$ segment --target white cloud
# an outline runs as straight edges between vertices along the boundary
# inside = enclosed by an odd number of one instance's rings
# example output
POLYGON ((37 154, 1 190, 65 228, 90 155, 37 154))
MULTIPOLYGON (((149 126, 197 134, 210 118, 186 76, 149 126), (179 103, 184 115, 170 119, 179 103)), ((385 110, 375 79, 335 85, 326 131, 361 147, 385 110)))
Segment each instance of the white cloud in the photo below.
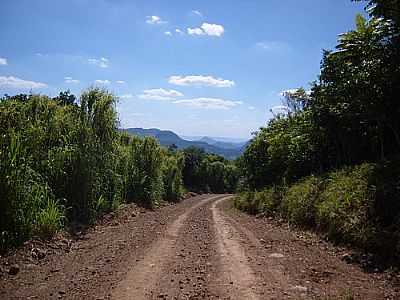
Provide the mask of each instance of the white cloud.
POLYGON ((203 30, 200 28, 187 28, 187 33, 190 35, 203 35, 205 34, 203 30))
POLYGON ((195 108, 206 109, 228 110, 239 105, 240 105, 244 103, 240 101, 222 100, 224 99, 213 98, 209 98, 201 97, 203 98, 198 98, 181 100, 177 100, 173 102, 173 103, 187 106, 195 108))
POLYGON ((147 16, 146 19, 146 23, 152 25, 156 25, 168 23, 167 22, 163 20, 158 16, 154 16, 154 15, 152 16, 147 16))
POLYGON ((175 90, 168 90, 160 88, 158 89, 152 89, 144 90, 142 94, 138 96, 140 99, 153 100, 160 100, 164 101, 173 100, 179 97, 181 97, 184 95, 180 92, 175 90))
POLYGON ((164 34, 168 36, 172 36, 172 33, 169 31, 165 31, 164 34))
POLYGON ((0 56, 0 65, 8 65, 7 59, 5 58, 1 58, 0 56))
POLYGON ((26 80, 11 76, 0 76, 0 87, 10 88, 21 89, 33 89, 46 88, 48 84, 26 80))
POLYGON ((202 86, 223 87, 231 87, 235 85, 235 82, 233 81, 220 78, 214 78, 213 76, 191 75, 189 76, 171 76, 169 79, 169 83, 172 84, 182 86, 202 86))
POLYGON ((270 41, 263 41, 261 42, 256 43, 256 47, 263 50, 268 51, 286 51, 290 50, 290 45, 284 42, 270 41))
POLYGON ((108 68, 109 66, 109 59, 108 59, 104 57, 99 58, 101 59, 92 58, 88 59, 88 63, 91 64, 95 65, 101 68, 108 68))
POLYGON ((118 84, 125 84, 126 82, 122 80, 119 80, 115 82, 118 84))
POLYGON ((223 26, 222 25, 206 23, 203 23, 200 27, 194 28, 187 28, 187 31, 189 35, 203 35, 214 36, 218 37, 222 36, 225 30, 223 26))
POLYGON ((136 97, 132 94, 125 94, 117 96, 121 99, 130 99, 136 97))
POLYGON ((80 81, 72 78, 73 77, 64 77, 65 83, 70 84, 76 84, 80 83, 80 81))
POLYGON ((198 10, 192 10, 192 13, 198 16, 203 17, 203 14, 198 10))
POLYGON ((221 36, 224 32, 224 27, 221 25, 215 24, 203 23, 201 27, 204 32, 208 35, 213 36, 221 36))
POLYGON ((183 35, 184 33, 181 29, 177 28, 176 30, 175 28, 175 32, 179 34, 183 35))
POLYGON ((96 84, 107 85, 111 83, 109 80, 103 80, 97 79, 99 80, 95 80, 95 82, 96 84))
POLYGON ((248 109, 251 110, 255 110, 255 107, 253 106, 248 106, 248 109))

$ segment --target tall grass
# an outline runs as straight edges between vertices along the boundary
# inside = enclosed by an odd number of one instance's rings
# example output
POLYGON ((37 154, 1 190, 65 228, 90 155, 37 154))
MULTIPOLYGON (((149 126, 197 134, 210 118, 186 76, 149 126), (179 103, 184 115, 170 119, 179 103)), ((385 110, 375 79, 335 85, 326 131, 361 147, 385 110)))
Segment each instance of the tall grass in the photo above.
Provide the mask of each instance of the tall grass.
POLYGON ((38 95, 21 95, 0 98, 0 250, 5 250, 20 243, 33 235, 47 238, 63 227, 73 223, 91 223, 101 214, 117 208, 125 201, 133 201, 148 207, 155 207, 161 198, 176 202, 181 199, 183 192, 182 170, 184 166, 184 155, 180 152, 172 152, 162 148, 155 139, 133 137, 118 131, 118 119, 115 107, 117 99, 110 93, 102 89, 92 88, 82 93, 78 104, 70 93, 61 93, 59 97, 54 98, 38 95))

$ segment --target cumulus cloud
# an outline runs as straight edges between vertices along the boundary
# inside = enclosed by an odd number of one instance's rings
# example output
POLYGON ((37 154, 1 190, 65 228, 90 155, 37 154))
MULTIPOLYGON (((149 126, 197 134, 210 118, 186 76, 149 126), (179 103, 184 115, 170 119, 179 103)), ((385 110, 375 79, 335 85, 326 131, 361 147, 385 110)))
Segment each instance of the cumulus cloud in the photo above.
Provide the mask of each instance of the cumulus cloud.
POLYGON ((181 29, 177 28, 175 30, 176 33, 183 35, 184 33, 181 29))
POLYGON ((64 77, 65 83, 70 84, 76 84, 80 83, 80 81, 72 78, 73 77, 64 77))
POLYGON ((175 90, 168 90, 161 88, 157 89, 152 89, 144 90, 142 94, 138 96, 140 99, 153 100, 159 100, 164 101, 173 100, 179 97, 181 97, 184 95, 180 92, 175 90))
POLYGON ((214 78, 213 76, 191 75, 189 76, 171 76, 169 79, 169 83, 172 84, 182 86, 201 86, 224 87, 231 87, 235 85, 235 82, 231 80, 228 80, 220 78, 214 78))
POLYGON ((205 34, 203 30, 200 28, 187 28, 187 33, 190 35, 203 35, 205 34))
POLYGON ((221 25, 215 24, 203 23, 201 27, 204 32, 208 35, 213 36, 221 36, 224 32, 224 27, 221 25))
POLYGON ((244 103, 240 101, 222 100, 224 99, 212 98, 208 98, 203 97, 199 98, 181 100, 177 100, 172 103, 183 105, 195 108, 206 109, 227 110, 232 109, 232 108, 242 104, 244 103))
POLYGON ((1 58, 0 56, 0 65, 7 65, 8 63, 6 58, 1 58))
POLYGON ((222 36, 225 30, 223 26, 222 25, 206 23, 203 23, 200 27, 194 28, 187 28, 187 33, 190 35, 203 35, 214 36, 218 37, 222 36))
POLYGON ((115 82, 118 84, 125 84, 126 82, 122 80, 119 80, 115 82))
POLYGON ((161 19, 161 17, 153 15, 154 16, 147 16, 146 19, 146 23, 152 25, 156 25, 163 24, 167 23, 167 22, 161 19))
POLYGON ((8 88, 21 89, 33 89, 46 88, 47 84, 39 82, 32 81, 26 80, 11 76, 0 76, 0 87, 8 88))
POLYGON ((198 16, 202 17, 204 15, 198 10, 192 10, 192 13, 198 16))
POLYGON ((107 85, 111 83, 109 80, 101 80, 99 79, 94 81, 96 82, 94 83, 102 85, 107 85))
POLYGON ((102 68, 108 68, 109 66, 109 59, 108 59, 104 57, 99 58, 101 59, 92 58, 88 59, 88 63, 99 67, 102 68))
POLYGON ((172 36, 172 33, 169 31, 165 31, 164 34, 168 36, 172 36))

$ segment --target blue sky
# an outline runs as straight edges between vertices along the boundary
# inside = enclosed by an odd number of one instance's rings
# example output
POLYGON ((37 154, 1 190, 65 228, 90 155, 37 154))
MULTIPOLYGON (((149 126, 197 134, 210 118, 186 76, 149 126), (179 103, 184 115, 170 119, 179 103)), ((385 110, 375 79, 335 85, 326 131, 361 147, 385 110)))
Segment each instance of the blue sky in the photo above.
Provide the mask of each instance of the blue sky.
POLYGON ((173 130, 182 135, 203 135, 247 138, 271 117, 269 109, 281 103, 280 92, 302 86, 306 88, 318 76, 322 49, 332 49, 335 45, 338 34, 354 28, 355 15, 363 11, 363 5, 346 0, 257 0, 230 1, 226 0, 181 1, 89 0, 2 0, 0 4, 0 94, 13 94, 30 91, 54 96, 61 90, 69 89, 76 94, 93 85, 105 87, 120 97, 118 108, 122 127, 154 127, 173 130))

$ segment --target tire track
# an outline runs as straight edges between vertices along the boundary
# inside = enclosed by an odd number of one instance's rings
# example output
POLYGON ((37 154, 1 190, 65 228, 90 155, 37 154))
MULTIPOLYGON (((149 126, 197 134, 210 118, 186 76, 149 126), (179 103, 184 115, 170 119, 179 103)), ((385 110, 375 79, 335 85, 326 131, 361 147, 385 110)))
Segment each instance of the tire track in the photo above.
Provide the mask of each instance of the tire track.
POLYGON ((221 262, 220 279, 218 283, 218 287, 222 296, 225 297, 230 297, 224 299, 242 299, 255 300, 260 299, 256 289, 259 284, 258 280, 250 266, 243 247, 241 246, 239 241, 240 237, 238 232, 225 220, 217 207, 219 203, 227 199, 226 197, 213 203, 211 208, 217 239, 217 245, 220 255, 221 262))
POLYGON ((143 259, 132 263, 133 267, 128 273, 126 277, 117 287, 112 294, 112 299, 133 299, 137 300, 153 298, 154 292, 157 283, 162 274, 163 267, 173 258, 174 250, 179 231, 190 214, 198 208, 205 205, 211 201, 225 196, 220 195, 207 198, 193 206, 175 220, 169 227, 164 237, 154 242, 154 243, 143 259))

